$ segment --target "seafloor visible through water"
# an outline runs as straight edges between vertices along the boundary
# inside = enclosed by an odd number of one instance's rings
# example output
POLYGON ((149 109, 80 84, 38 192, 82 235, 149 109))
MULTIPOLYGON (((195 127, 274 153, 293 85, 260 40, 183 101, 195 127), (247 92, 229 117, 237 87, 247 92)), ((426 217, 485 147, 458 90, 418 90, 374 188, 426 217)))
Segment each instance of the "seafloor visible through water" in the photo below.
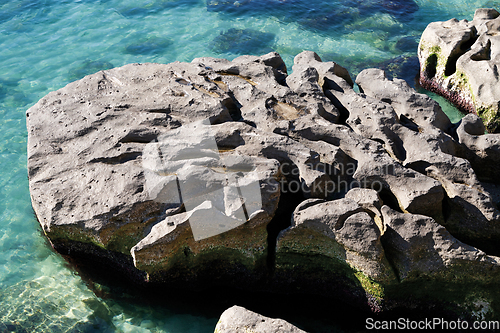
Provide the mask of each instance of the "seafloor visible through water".
MULTIPOLYGON (((281 316, 312 332, 351 331, 363 323, 347 322, 345 312, 350 310, 342 304, 321 305, 320 300, 271 300, 265 295, 228 295, 223 290, 204 295, 150 300, 110 282, 99 283, 81 275, 59 255, 54 253, 42 235, 30 204, 26 166, 26 142, 25 111, 46 94, 88 74, 129 63, 189 61, 196 57, 209 56, 232 59, 241 54, 260 55, 273 50, 280 53, 290 70, 294 56, 304 50, 314 50, 325 61, 335 61, 347 68, 353 76, 364 68, 377 67, 386 69, 389 75, 406 79, 412 86, 418 70, 416 54, 419 37, 429 22, 453 18, 471 19, 476 8, 489 7, 500 9, 500 0, 99 0, 2 0, 0 4, 0 160, 0 223, 2 231, 0 235, 0 332, 175 332, 184 333, 213 332, 219 315, 225 308, 239 302, 270 316, 281 316)), ((444 101, 439 101, 454 123, 462 116, 444 101)))

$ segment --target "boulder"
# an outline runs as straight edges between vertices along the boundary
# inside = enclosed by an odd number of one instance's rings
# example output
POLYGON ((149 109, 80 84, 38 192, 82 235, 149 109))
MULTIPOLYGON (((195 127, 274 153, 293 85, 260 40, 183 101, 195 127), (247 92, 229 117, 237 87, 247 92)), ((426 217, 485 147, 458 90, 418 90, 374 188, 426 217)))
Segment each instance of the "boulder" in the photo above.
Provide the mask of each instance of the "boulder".
POLYGON ((494 9, 487 9, 483 8, 476 10, 473 21, 452 19, 445 22, 434 22, 429 24, 423 33, 419 44, 418 55, 420 63, 420 83, 422 87, 440 94, 447 98, 465 112, 475 113, 482 118, 488 131, 492 133, 500 131, 500 96, 498 68, 500 64, 500 14, 494 9))
POLYGON ((361 92, 376 99, 387 103, 391 105, 398 116, 400 121, 409 123, 413 123, 420 128, 424 128, 432 126, 446 132, 450 129, 452 125, 449 119, 441 109, 438 103, 426 95, 418 93, 408 85, 406 81, 396 78, 392 80, 387 79, 385 72, 382 70, 373 68, 361 71, 357 76, 356 80, 361 92))
MULTIPOLYGON (((46 96, 27 111, 29 185, 33 208, 46 236, 56 250, 82 262, 100 263, 145 286, 165 286, 198 290, 222 286, 263 292, 312 294, 341 299, 372 312, 413 307, 415 303, 430 307, 441 304, 432 294, 448 285, 458 295, 461 289, 469 290, 464 298, 445 291, 446 304, 452 304, 457 315, 475 316, 473 304, 487 300, 492 314, 499 314, 496 288, 485 296, 486 289, 498 283, 498 241, 500 237, 500 192, 496 175, 499 158, 497 134, 486 134, 478 116, 468 115, 459 125, 453 126, 436 103, 412 89, 403 80, 389 80, 383 71, 369 68, 355 78, 362 92, 355 92, 348 70, 333 62, 323 62, 315 52, 306 51, 296 56, 291 76, 279 54, 272 52, 262 56, 242 56, 232 60, 197 57, 191 63, 153 64, 133 64, 94 73, 46 96), (420 288, 414 297, 407 298, 412 285, 420 288)), ((488 31, 493 11, 477 15, 477 31, 488 31)), ((454 23, 466 38, 470 23, 454 23)), ((253 329, 271 321, 258 319, 253 329)), ((229 324, 218 329, 233 329, 229 324)))
POLYGON ((223 312, 216 326, 214 333, 245 333, 249 332, 256 333, 306 333, 306 332, 284 320, 280 319, 269 318, 239 306, 232 306, 223 312))
POLYGON ((385 230, 385 226, 383 223, 381 212, 381 207, 383 203, 379 196, 377 191, 371 189, 361 188, 354 188, 346 193, 345 197, 354 201, 364 209, 374 220, 380 230, 381 234, 383 234, 385 230))
MULTIPOLYGON (((30 165, 28 169, 33 206, 44 231, 56 249, 62 252, 89 252, 88 243, 110 253, 124 255, 119 265, 128 267, 133 257, 133 269, 127 269, 150 280, 161 280, 171 275, 184 281, 190 279, 193 265, 199 269, 221 258, 212 255, 218 247, 231 255, 233 266, 226 270, 247 276, 252 270, 260 276, 264 273, 255 266, 265 265, 267 249, 266 226, 273 217, 279 198, 279 165, 277 160, 258 158, 248 160, 230 151, 219 150, 209 124, 230 121, 236 110, 233 99, 215 83, 206 79, 207 70, 203 65, 174 63, 169 65, 150 64, 125 66, 89 76, 47 96, 27 112, 29 132, 30 165), (227 219, 223 228, 220 222, 207 230, 201 219, 194 223, 193 216, 208 212, 227 219), (247 190, 247 197, 258 197, 259 207, 242 206, 239 193, 247 190), (216 236, 229 229, 249 235, 221 240, 216 236), (233 252, 235 239, 250 241, 233 252), (165 244, 161 253, 152 253, 158 243, 165 244), (191 224, 181 221, 184 214, 191 214, 191 224), (248 178, 238 176, 242 170, 247 173, 248 178), (212 209, 205 208, 212 202, 212 209), (49 162, 58 160, 55 166, 49 162), (205 200, 214 197, 216 201, 205 200)), ((97 257, 109 256, 101 253, 97 257)))
POLYGON ((369 188, 393 198, 394 204, 405 211, 433 216, 441 214, 444 194, 441 184, 435 180, 411 169, 405 168, 393 158, 388 153, 379 142, 365 138, 347 126, 332 124, 327 126, 319 119, 308 119, 304 117, 295 121, 290 135, 299 140, 324 141, 338 147, 355 161, 345 167, 352 176, 352 182, 338 187, 345 192, 357 187, 369 188))
POLYGON ((204 58, 193 59, 193 63, 198 63, 210 68, 215 72, 210 79, 218 83, 222 88, 230 92, 238 105, 241 116, 248 123, 253 124, 262 129, 277 133, 287 133, 291 121, 307 114, 314 114, 325 118, 332 122, 336 122, 339 116, 339 112, 324 95, 318 84, 319 76, 311 72, 307 74, 286 76, 286 67, 277 53, 271 53, 263 57, 247 56, 242 56, 230 61, 222 59, 204 58), (311 89, 304 89, 308 92, 300 91, 300 86, 307 83, 311 89))

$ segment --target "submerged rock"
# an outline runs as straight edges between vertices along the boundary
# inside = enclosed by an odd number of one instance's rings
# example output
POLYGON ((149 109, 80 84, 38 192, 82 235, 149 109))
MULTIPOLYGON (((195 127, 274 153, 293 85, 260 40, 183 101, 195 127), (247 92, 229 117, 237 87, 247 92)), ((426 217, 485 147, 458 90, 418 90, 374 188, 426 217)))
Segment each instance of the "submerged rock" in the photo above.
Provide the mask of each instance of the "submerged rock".
MULTIPOLYGON (((497 179, 499 154, 497 134, 486 134, 474 116, 466 117, 458 127, 451 124, 436 102, 412 89, 403 79, 388 79, 382 70, 367 69, 355 79, 362 93, 355 92, 349 71, 334 62, 323 62, 315 52, 305 51, 295 57, 291 76, 279 54, 272 52, 262 56, 242 56, 232 60, 199 57, 190 63, 128 65, 95 73, 47 95, 27 111, 29 184, 33 208, 45 234, 57 251, 82 260, 101 262, 146 285, 164 284, 176 288, 202 289, 222 286, 289 294, 304 293, 337 298, 375 312, 403 308, 440 306, 446 311, 474 316, 475 304, 488 304, 487 316, 498 316, 499 266, 500 215, 498 201, 497 179)), ((251 320, 257 326, 275 322, 265 319, 251 320)), ((231 324, 220 324, 219 329, 233 329, 231 324)))
POLYGON ((94 61, 87 59, 81 64, 72 70, 68 74, 68 80, 72 81, 80 79, 87 75, 93 74, 101 70, 106 70, 115 67, 112 63, 105 61, 94 61))
POLYGON ((281 20, 297 23, 307 29, 319 31, 327 31, 331 29, 340 30, 358 20, 379 14, 387 14, 402 22, 407 22, 413 19, 413 15, 419 8, 414 0, 355 0, 321 1, 312 2, 304 0, 207 0, 207 11, 221 12, 229 15, 246 16, 253 16, 257 15, 268 16, 273 16, 281 20))
POLYGON ((275 35, 271 33, 267 33, 249 29, 240 29, 233 28, 222 32, 212 40, 211 49, 218 52, 228 52, 236 54, 246 54, 250 52, 254 52, 257 54, 261 54, 270 52, 274 43, 275 35))
POLYGON ((473 21, 452 19, 445 22, 434 22, 428 25, 421 37, 418 53, 420 64, 420 84, 426 89, 439 93, 465 112, 475 113, 482 118, 488 131, 492 133, 500 131, 500 78, 498 74, 500 63, 500 14, 495 9, 476 9, 473 21))
MULTIPOLYGON (((406 81, 410 86, 415 87, 415 85, 418 81, 419 73, 419 62, 418 57, 414 56, 401 55, 394 58, 378 63, 376 67, 384 70, 388 78, 398 78, 406 81)), ((418 48, 416 47, 410 51, 413 52, 418 48)))
POLYGON ((142 33, 140 38, 130 37, 123 40, 122 43, 127 43, 128 40, 135 40, 139 39, 143 41, 139 42, 135 42, 126 46, 125 49, 125 53, 136 55, 149 55, 160 54, 166 52, 169 47, 174 43, 168 38, 152 36, 148 37, 142 37, 142 33))

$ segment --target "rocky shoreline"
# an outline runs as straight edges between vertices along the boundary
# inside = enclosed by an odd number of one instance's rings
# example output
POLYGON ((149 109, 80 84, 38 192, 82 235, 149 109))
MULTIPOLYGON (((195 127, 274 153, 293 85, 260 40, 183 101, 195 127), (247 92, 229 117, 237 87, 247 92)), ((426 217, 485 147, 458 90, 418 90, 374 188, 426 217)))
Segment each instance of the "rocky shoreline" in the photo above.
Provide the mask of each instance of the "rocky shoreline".
MULTIPOLYGON (((122 273, 137 283, 193 290, 220 286, 277 293, 320 295, 342 300, 373 313, 432 305, 468 318, 485 319, 499 317, 500 248, 499 174, 500 170, 500 134, 485 134, 484 124, 476 114, 468 114, 459 124, 452 124, 435 101, 415 91, 403 79, 388 80, 381 69, 365 69, 356 78, 358 93, 347 70, 334 62, 324 62, 313 52, 305 51, 296 56, 290 76, 280 56, 274 52, 261 56, 243 56, 232 60, 199 57, 190 63, 152 64, 132 64, 92 74, 42 98, 27 112, 29 185, 34 210, 46 236, 57 251, 80 260, 98 262, 122 273)), ((476 19, 487 13, 492 11, 479 10, 476 19)))

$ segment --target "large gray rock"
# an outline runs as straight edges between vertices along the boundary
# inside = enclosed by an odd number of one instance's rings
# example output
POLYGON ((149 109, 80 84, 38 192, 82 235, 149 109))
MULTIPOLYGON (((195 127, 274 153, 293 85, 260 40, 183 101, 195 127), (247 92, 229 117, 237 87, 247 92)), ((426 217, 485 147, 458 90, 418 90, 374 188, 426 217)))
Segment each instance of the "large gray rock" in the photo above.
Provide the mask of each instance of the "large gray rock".
POLYGON ((441 94, 465 111, 476 113, 482 118, 489 132, 500 132, 500 79, 498 73, 498 68, 500 64, 500 14, 494 9, 487 9, 483 8, 476 10, 473 21, 451 19, 445 22, 434 22, 428 25, 421 37, 418 52, 421 70, 420 83, 424 88, 441 94))
POLYGON ((253 56, 242 56, 230 61, 224 59, 202 58, 193 59, 193 63, 202 64, 216 71, 210 78, 224 89, 229 91, 240 106, 241 117, 250 123, 254 123, 260 128, 279 133, 286 133, 291 121, 307 114, 314 114, 325 118, 332 122, 336 122, 339 116, 339 112, 324 95, 318 84, 320 76, 312 72, 293 74, 285 79, 287 86, 283 80, 284 76, 282 71, 286 71, 286 67, 277 53, 271 53, 260 58, 253 56))
POLYGON ((347 191, 356 187, 369 188, 381 192, 385 192, 395 197, 396 203, 402 210, 432 216, 439 215, 442 209, 442 201, 444 197, 443 188, 439 182, 409 168, 405 168, 393 158, 382 146, 379 142, 365 138, 348 127, 334 124, 325 125, 321 119, 312 119, 304 117, 295 121, 290 135, 299 140, 324 141, 338 147, 355 161, 344 168, 350 170, 353 181, 339 188, 347 191))
POLYGON ((439 279, 446 281, 448 276, 454 275, 463 270, 459 275, 464 279, 471 281, 477 280, 482 281, 495 280, 500 272, 498 263, 500 258, 487 255, 482 251, 459 241, 454 237, 442 226, 435 222, 432 218, 421 215, 405 214, 395 211, 384 205, 381 210, 387 227, 383 240, 388 257, 396 269, 400 281, 414 281, 424 277, 439 279))
POLYGON ((306 332, 291 324, 284 320, 280 319, 269 318, 239 306, 233 306, 223 312, 215 328, 214 333, 306 333, 306 332))
POLYGON ((132 260, 140 273, 145 272, 147 280, 162 279, 172 271, 180 279, 190 279, 193 266, 201 270, 212 262, 228 255, 212 255, 217 248, 231 254, 233 263, 244 275, 250 271, 262 275, 262 269, 256 267, 265 264, 267 253, 267 225, 273 217, 279 198, 279 163, 274 159, 253 158, 238 162, 245 157, 218 147, 214 134, 186 127, 200 120, 213 124, 232 120, 237 110, 234 100, 214 82, 206 79, 210 72, 203 65, 175 63, 168 65, 153 64, 129 65, 89 76, 47 96, 27 112, 29 135, 29 176, 33 207, 45 233, 56 248, 62 251, 85 252, 89 243, 112 253, 120 253, 132 260), (244 216, 238 191, 245 190, 245 179, 241 177, 239 186, 229 187, 225 184, 234 180, 241 168, 253 170, 260 204, 266 204, 251 211, 248 201, 244 216), (195 225, 193 217, 207 211, 226 219, 225 226, 210 220, 213 230, 207 231, 200 217, 195 225), (161 254, 151 252, 158 242, 166 244, 165 238, 176 241, 172 248, 163 246, 161 254), (209 210, 198 207, 206 198, 218 197, 209 210), (242 235, 220 239, 219 235, 229 230, 242 235), (180 223, 185 210, 191 216, 191 223, 180 223), (155 150, 162 156, 155 159, 150 156, 155 150), (178 132, 186 128, 183 142, 178 132), (198 259, 185 261, 189 254, 198 259), (179 266, 187 273, 180 274, 179 266))
POLYGON ((214 122, 231 120, 231 109, 235 110, 233 100, 214 83, 203 79, 207 70, 203 67, 177 63, 168 65, 149 64, 139 65, 129 65, 92 75, 49 94, 27 112, 28 140, 28 171, 33 207, 44 231, 52 241, 63 239, 91 243, 110 250, 127 253, 134 244, 141 239, 146 228, 155 223, 165 209, 165 204, 151 200, 145 189, 144 169, 140 161, 145 145, 159 136, 186 123, 207 118, 214 122))
MULTIPOLYGON (((486 134, 474 116, 467 117, 454 129, 438 105, 399 80, 388 80, 383 72, 373 69, 361 72, 356 81, 364 92, 356 93, 349 72, 334 62, 322 62, 315 52, 306 51, 296 56, 292 75, 287 76, 285 64, 276 52, 260 56, 243 56, 233 60, 198 58, 189 63, 129 65, 93 74, 48 95, 27 111, 29 184, 33 207, 43 230, 56 250, 82 260, 99 261, 143 282, 158 282, 182 288, 223 286, 291 293, 311 293, 339 298, 376 312, 396 306, 413 307, 406 299, 409 284, 430 286, 414 298, 423 303, 446 283, 453 286, 453 292, 477 283, 465 301, 445 290, 446 301, 473 315, 469 305, 500 297, 495 288, 486 299, 483 294, 491 284, 498 283, 496 258, 500 236, 499 191, 495 183, 499 158, 497 135, 486 134), (469 273, 475 269, 486 272, 485 279, 477 279, 469 273), (421 244, 428 255, 418 252, 421 244)), ((486 30, 489 20, 485 18, 478 29, 486 30)), ((492 302, 493 314, 500 311, 492 302)))

